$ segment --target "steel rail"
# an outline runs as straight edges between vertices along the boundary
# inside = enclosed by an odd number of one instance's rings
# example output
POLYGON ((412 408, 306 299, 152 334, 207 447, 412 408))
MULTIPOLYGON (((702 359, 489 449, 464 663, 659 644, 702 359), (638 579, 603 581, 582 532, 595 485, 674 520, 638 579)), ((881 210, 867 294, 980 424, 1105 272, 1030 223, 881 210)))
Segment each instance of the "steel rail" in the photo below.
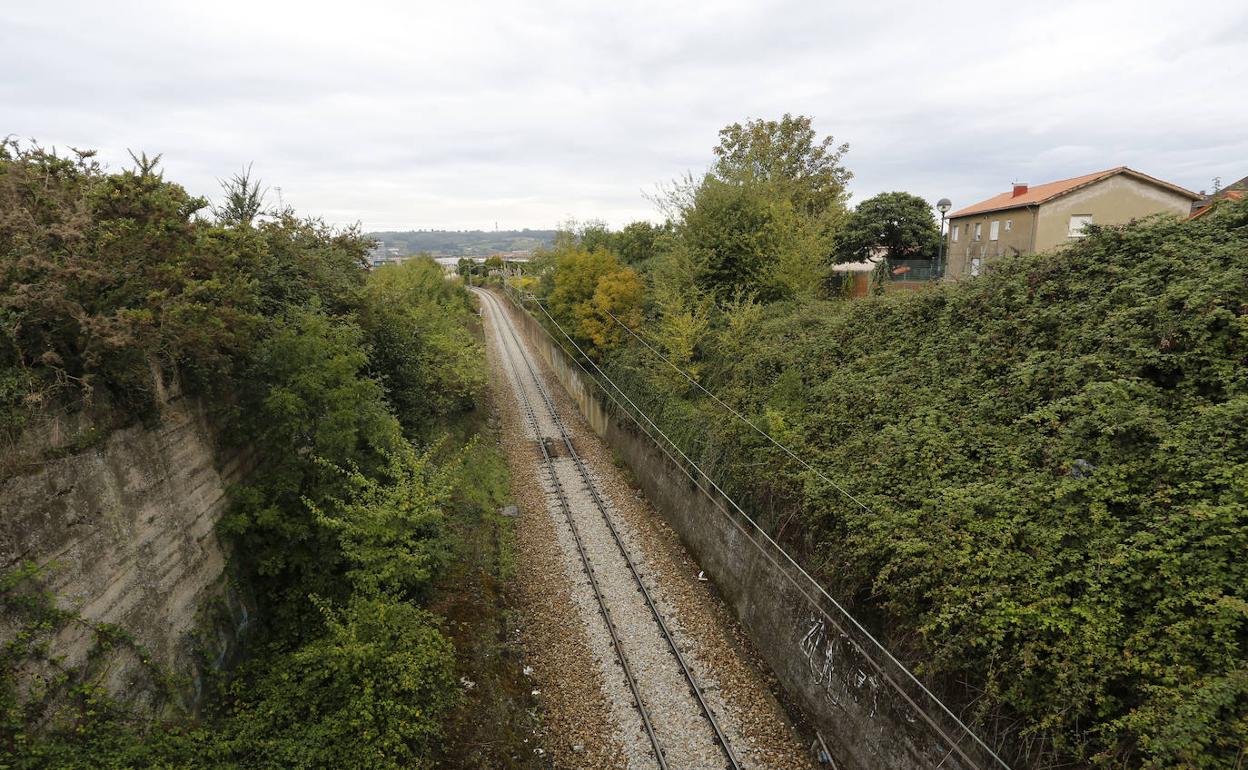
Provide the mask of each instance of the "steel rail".
POLYGON ((919 705, 892 674, 849 634, 849 629, 857 629, 933 702, 967 735, 985 751, 994 764, 1008 770, 1010 766, 924 685, 846 610, 742 509, 740 505, 730 496, 659 427, 577 344, 539 301, 534 300, 538 307, 577 351, 665 441, 660 442, 611 392, 583 363, 545 328, 540 327, 556 346, 585 373, 622 413, 631 419, 667 458, 672 461, 727 519, 793 586, 830 623, 841 633, 868 663, 960 757, 975 768, 984 765, 968 754, 956 739, 949 735, 927 711, 919 705), (809 594, 785 567, 763 548, 750 532, 756 532, 781 555, 791 568, 817 590, 815 595, 809 594), (844 626, 818 601, 818 595, 823 597, 852 625, 844 626), (729 503, 751 527, 745 528, 710 490, 729 503), (664 445, 668 444, 685 462, 678 461, 664 445), (703 477, 711 489, 705 487, 697 476, 703 477), (696 476, 686 468, 685 463, 698 472, 696 476))
POLYGON ((529 372, 530 377, 547 408, 550 417, 559 431, 561 440, 577 468, 586 489, 593 500, 626 563, 639 590, 704 716, 712 727, 716 741, 727 759, 730 770, 740 770, 741 766, 723 730, 706 700, 685 658, 679 649, 666 622, 642 579, 641 574, 607 510, 607 504, 601 496, 584 461, 574 447, 569 433, 550 394, 532 363, 516 333, 512 322, 501 302, 489 292, 483 292, 503 319, 504 324, 529 372))
MULTIPOLYGON (((544 467, 547 472, 563 515, 569 526, 585 573, 590 583, 616 655, 652 746, 660 770, 669 770, 661 743, 654 729, 651 717, 640 694, 639 686, 625 655, 621 642, 574 519, 552 458, 542 436, 536 413, 525 390, 520 372, 499 329, 499 338, 504 347, 500 352, 505 359, 515 378, 522 408, 533 431, 542 454, 544 467)), ((500 306, 493 305, 498 315, 505 312, 500 306)), ((485 296, 489 296, 487 292, 479 292, 485 296)), ((522 348, 519 353, 524 356, 522 348)))

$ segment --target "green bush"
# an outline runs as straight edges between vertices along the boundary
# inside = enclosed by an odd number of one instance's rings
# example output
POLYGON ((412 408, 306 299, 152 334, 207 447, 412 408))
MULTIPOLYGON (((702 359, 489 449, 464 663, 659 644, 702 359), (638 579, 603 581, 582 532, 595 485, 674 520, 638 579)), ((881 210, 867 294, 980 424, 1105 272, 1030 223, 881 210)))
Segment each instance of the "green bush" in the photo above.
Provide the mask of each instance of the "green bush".
POLYGON ((442 717, 458 702, 453 649, 430 614, 406 602, 360 599, 339 610, 323 608, 325 631, 295 650, 252 660, 231 685, 224 712, 206 724, 176 723, 150 728, 94 686, 82 686, 72 693, 80 718, 38 736, 15 727, 0 762, 0 768, 28 769, 43 768, 294 768, 425 768, 440 735, 442 717))
MULTIPOLYGON (((108 175, 85 152, 67 159, 5 140, 0 152, 0 436, 16 439, 32 409, 74 409, 101 399, 121 422, 153 416, 160 381, 178 381, 208 405, 253 469, 247 484, 237 488, 221 530, 232 541, 232 570, 261 605, 250 645, 259 651, 208 704, 209 717, 154 725, 121 707, 97 685, 92 671, 59 671, 44 693, 21 693, 22 666, 42 654, 61 617, 37 585, 14 592, 25 571, 0 579, 2 607, 22 632, 0 658, 0 767, 425 767, 445 713, 457 700, 452 647, 418 602, 450 556, 444 513, 466 498, 456 457, 439 461, 414 446, 474 408, 485 379, 482 353, 470 330, 473 314, 468 292, 447 282, 431 260, 366 274, 362 258, 368 244, 355 229, 337 230, 285 211, 256 215, 261 199, 248 197, 246 214, 213 221, 196 215, 206 204, 163 178, 152 160, 138 157, 136 169, 108 175)), ((125 633, 97 627, 102 650, 125 633)))
POLYGON ((611 368, 675 436, 770 521, 791 521, 784 534, 835 591, 880 624, 890 643, 954 700, 965 699, 983 731, 1005 731, 1018 751, 1046 761, 1085 761, 1101 766, 1231 768, 1241 759, 1248 737, 1248 390, 1248 205, 1189 222, 1163 218, 1119 228, 1102 228, 1060 252, 1001 260, 979 279, 922 291, 849 301, 781 303, 765 307, 742 346, 730 306, 717 308, 687 363, 707 385, 869 506, 865 510, 656 366, 653 357, 634 344, 613 355, 611 368))
POLYGON ((406 602, 359 598, 340 611, 325 609, 327 632, 295 651, 264 663, 265 672, 255 683, 241 682, 235 686, 234 712, 228 722, 228 754, 247 767, 298 768, 343 767, 376 768, 423 768, 431 765, 425 760, 440 734, 442 715, 457 702, 458 690, 453 675, 454 654, 449 642, 437 629, 434 617, 406 602))
POLYGON ((90 400, 101 391, 126 408, 142 414, 154 407, 152 368, 185 365, 205 372, 227 367, 253 335, 257 320, 253 282, 238 255, 204 243, 210 228, 192 216, 207 203, 162 178, 151 161, 141 158, 135 169, 106 175, 86 152, 69 159, 7 141, 0 142, 0 297, 4 298, 0 321, 0 371, 20 372, 31 398, 18 408, 90 400))
POLYGON ((480 344, 464 332, 475 312, 463 287, 448 282, 441 268, 432 259, 421 258, 376 270, 369 275, 358 316, 370 347, 370 364, 405 430, 412 436, 422 436, 436 429, 439 420, 471 408, 485 383, 485 356, 480 344))
POLYGON ((347 564, 345 575, 356 596, 414 598, 424 590, 449 557, 444 537, 444 520, 453 490, 454 464, 446 461, 436 466, 431 451, 418 457, 409 446, 391 456, 385 470, 373 478, 357 471, 343 471, 350 488, 348 499, 331 501, 324 509, 314 507, 317 523, 337 535, 342 558, 347 564))

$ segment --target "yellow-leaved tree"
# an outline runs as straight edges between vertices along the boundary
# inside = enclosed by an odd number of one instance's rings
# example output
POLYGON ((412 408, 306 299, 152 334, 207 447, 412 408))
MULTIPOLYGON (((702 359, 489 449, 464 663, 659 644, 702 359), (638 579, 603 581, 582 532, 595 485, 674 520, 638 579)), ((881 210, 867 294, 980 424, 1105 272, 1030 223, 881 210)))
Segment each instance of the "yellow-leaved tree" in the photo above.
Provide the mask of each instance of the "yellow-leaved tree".
POLYGON ((642 303, 644 299, 644 285, 638 273, 629 267, 599 276, 594 293, 588 302, 578 305, 579 331, 599 349, 608 350, 617 347, 625 341, 627 333, 614 319, 634 329, 640 325, 642 303))
POLYGON ((559 248, 556 255, 552 289, 549 295, 550 310, 556 319, 584 342, 592 343, 593 351, 603 352, 620 346, 627 334, 611 316, 634 328, 641 323, 641 310, 645 292, 644 283, 637 272, 621 265, 616 255, 603 247, 590 251, 578 246, 566 245, 559 248))

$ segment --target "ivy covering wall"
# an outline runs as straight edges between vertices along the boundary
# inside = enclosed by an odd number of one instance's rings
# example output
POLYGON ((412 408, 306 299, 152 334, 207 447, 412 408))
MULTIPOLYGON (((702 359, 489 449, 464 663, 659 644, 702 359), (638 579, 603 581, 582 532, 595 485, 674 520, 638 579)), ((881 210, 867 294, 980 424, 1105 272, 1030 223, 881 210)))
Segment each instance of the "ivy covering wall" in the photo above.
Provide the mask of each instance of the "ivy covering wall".
MULTIPOLYGON (((614 379, 735 496, 749 503, 820 578, 986 735, 999 738, 1019 767, 1061 766, 1239 768, 1248 745, 1248 266, 1248 206, 1240 204, 1190 222, 1162 217, 1117 228, 1090 228, 1087 238, 1059 252, 1000 260, 979 279, 854 300, 799 299, 769 303, 746 285, 729 297, 701 291, 670 266, 682 262, 679 242, 649 261, 642 334, 680 368, 817 468, 834 486, 798 464, 625 334, 605 346, 581 334, 614 379)), ((563 271, 545 273, 557 297, 563 271)))

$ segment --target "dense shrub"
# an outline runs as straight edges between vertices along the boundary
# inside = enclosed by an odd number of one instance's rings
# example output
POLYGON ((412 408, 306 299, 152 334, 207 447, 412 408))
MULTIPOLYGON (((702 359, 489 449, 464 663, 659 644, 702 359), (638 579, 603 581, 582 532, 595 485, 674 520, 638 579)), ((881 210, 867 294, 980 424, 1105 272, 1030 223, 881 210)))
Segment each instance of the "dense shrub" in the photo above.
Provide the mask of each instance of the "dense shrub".
POLYGON ((265 670, 254 683, 236 685, 233 717, 223 723, 231 731, 225 740, 217 739, 227 756, 247 767, 298 768, 347 767, 372 768, 424 768, 441 729, 440 717, 457 701, 458 691, 453 675, 453 650, 431 616, 407 602, 357 598, 342 610, 326 610, 328 632, 290 653, 264 663, 265 670))
POLYGON ((890 642, 954 700, 966 698, 983 729, 1013 735, 1009 743, 1038 763, 1082 760, 1105 766, 1230 768, 1241 762, 1248 737, 1248 389, 1248 207, 1240 205, 1192 222, 1163 219, 1099 230, 1062 252, 1000 260, 984 277, 915 293, 833 302, 658 306, 649 333, 707 385, 868 505, 867 511, 778 451, 663 368, 635 343, 610 356, 612 371, 736 493, 755 502, 836 591, 882 625, 890 642), (685 323, 707 312, 705 325, 685 323))
POLYGON ((222 713, 205 724, 170 724, 153 731, 97 689, 85 688, 79 696, 83 716, 71 730, 55 730, 39 738, 21 733, 19 741, 8 743, 0 767, 28 769, 43 768, 311 768, 342 767, 388 769, 428 767, 441 729, 441 719, 460 698, 453 678, 454 656, 450 643, 436 627, 436 618, 406 602, 358 599, 340 609, 324 608, 326 632, 289 652, 278 652, 252 661, 233 682, 222 713))
POLYGON ((567 244, 557 246, 553 253, 554 261, 549 299, 551 310, 580 339, 592 342, 596 349, 607 350, 622 344, 624 337, 610 316, 624 317, 628 323, 638 321, 645 288, 638 274, 631 268, 621 266, 618 258, 613 252, 601 247, 591 251, 582 246, 567 244))
POLYGON ((248 268, 249 256, 204 242, 204 230, 193 217, 207 202, 164 180, 146 158, 135 169, 106 175, 86 152, 67 159, 36 149, 24 149, 7 140, 0 144, 0 343, 0 368, 5 381, 22 380, 23 398, 8 403, 11 422, 24 407, 92 398, 99 389, 127 408, 143 413, 154 406, 152 367, 185 365, 198 372, 227 368, 255 330, 256 297, 248 268))
POLYGON ((314 508, 318 524, 337 535, 341 556, 347 564, 345 575, 356 595, 408 598, 420 595, 448 558, 443 529, 445 514, 455 487, 456 464, 444 460, 436 465, 432 450, 419 457, 407 446, 391 455, 385 471, 372 477, 356 471, 342 471, 350 488, 346 500, 334 500, 324 509, 314 508))
POLYGON ((433 428, 441 415, 457 413, 471 406, 485 381, 481 348, 466 341, 464 332, 474 311, 467 293, 459 286, 446 282, 442 269, 430 259, 411 260, 398 267, 381 268, 369 276, 358 318, 370 347, 370 364, 404 428, 414 435, 423 435, 433 428))
MULTIPOLYGON (((118 706, 95 684, 92 671, 64 672, 42 697, 60 704, 53 719, 31 724, 43 702, 31 704, 19 685, 21 668, 67 623, 82 622, 71 613, 16 613, 41 594, 36 575, 0 575, 0 603, 21 644, 0 654, 0 767, 423 767, 456 694, 451 645, 419 602, 449 556, 444 513, 465 500, 456 449, 435 440, 475 404, 484 380, 484 358, 472 334, 469 294, 447 283, 431 259, 367 273, 362 258, 369 243, 353 229, 337 230, 282 210, 256 217, 259 199, 247 192, 248 215, 207 219, 197 214, 206 203, 163 179, 154 162, 140 157, 134 170, 106 174, 85 152, 68 159, 6 141, 0 145, 0 431, 11 441, 34 410, 109 406, 117 422, 155 417, 160 381, 177 381, 206 403, 254 468, 247 484, 236 489, 221 531, 232 540, 232 571, 261 605, 251 645, 262 651, 227 683, 210 720, 152 726, 118 706)), ((102 644, 125 637, 101 627, 102 644)))

